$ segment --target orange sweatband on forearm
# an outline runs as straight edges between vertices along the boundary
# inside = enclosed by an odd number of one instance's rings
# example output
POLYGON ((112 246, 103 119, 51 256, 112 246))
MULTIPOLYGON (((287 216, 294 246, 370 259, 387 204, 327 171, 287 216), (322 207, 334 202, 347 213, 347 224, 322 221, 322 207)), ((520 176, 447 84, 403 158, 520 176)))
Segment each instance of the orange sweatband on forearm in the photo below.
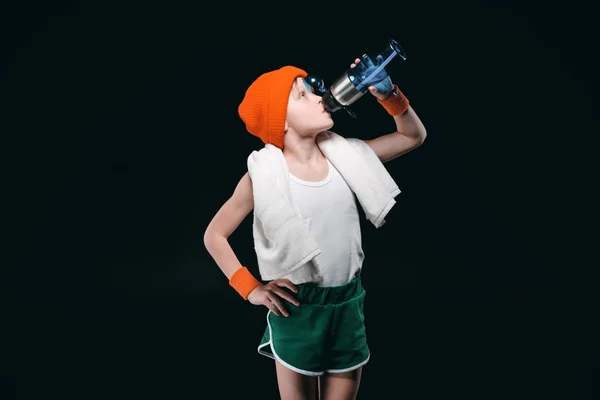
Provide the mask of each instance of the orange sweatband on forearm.
POLYGON ((394 83, 392 92, 390 96, 384 99, 377 99, 378 101, 385 109, 391 116, 395 116, 400 115, 407 111, 409 107, 409 101, 394 83))
POLYGON ((249 271, 246 267, 242 266, 232 275, 229 281, 230 286, 234 288, 242 297, 245 301, 248 299, 248 295, 258 286, 262 285, 262 283, 255 279, 253 275, 249 271))

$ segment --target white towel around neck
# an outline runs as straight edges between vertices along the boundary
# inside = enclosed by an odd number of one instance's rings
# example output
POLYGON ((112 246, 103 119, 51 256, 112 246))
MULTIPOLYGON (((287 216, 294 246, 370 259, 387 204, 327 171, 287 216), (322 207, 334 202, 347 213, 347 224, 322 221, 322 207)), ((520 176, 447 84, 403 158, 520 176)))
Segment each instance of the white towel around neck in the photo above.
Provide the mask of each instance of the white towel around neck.
MULTIPOLYGON (((297 204, 291 193, 289 171, 282 150, 271 144, 267 144, 261 150, 252 152, 247 161, 249 174, 252 181, 254 200, 253 234, 259 269, 262 279, 268 281, 281 278, 294 271, 298 283, 312 281, 321 276, 319 257, 321 250, 304 224, 297 204), (297 270, 303 266, 304 270, 297 270)), ((385 217, 396 203, 395 198, 401 191, 389 173, 370 146, 362 140, 353 138, 345 138, 328 130, 318 135, 317 144, 325 156, 338 171, 355 194, 367 218, 377 229, 386 223, 385 217)))

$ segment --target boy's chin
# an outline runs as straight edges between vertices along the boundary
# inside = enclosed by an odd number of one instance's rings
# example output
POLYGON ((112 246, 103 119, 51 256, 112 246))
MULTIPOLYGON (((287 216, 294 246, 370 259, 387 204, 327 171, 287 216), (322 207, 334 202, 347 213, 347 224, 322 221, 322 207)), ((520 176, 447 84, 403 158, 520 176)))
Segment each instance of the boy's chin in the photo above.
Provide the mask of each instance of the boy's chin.
POLYGON ((317 135, 323 132, 325 132, 329 130, 334 126, 333 121, 331 124, 323 125, 316 133, 317 135))

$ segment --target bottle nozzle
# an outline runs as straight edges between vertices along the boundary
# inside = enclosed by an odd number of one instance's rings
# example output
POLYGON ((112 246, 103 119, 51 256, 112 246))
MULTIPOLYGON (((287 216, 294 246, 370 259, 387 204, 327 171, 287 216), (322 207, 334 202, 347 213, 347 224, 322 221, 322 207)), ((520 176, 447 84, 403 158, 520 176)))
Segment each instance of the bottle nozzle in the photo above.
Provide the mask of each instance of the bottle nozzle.
POLYGON ((357 118, 356 114, 349 108, 340 104, 328 90, 322 97, 323 104, 327 111, 331 113, 344 109, 354 118, 357 118))
POLYGON ((325 108, 326 108, 328 112, 332 113, 341 109, 342 109, 342 106, 328 90, 322 97, 322 101, 325 108))

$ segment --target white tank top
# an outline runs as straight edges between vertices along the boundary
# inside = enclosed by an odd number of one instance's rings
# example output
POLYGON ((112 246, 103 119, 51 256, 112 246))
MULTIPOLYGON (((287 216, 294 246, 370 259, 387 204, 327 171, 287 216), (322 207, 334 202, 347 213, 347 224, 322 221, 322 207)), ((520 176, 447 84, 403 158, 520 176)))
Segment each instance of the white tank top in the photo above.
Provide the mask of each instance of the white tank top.
POLYGON ((335 167, 327 160, 329 171, 328 176, 321 182, 310 182, 302 180, 290 174, 290 181, 292 194, 296 199, 301 213, 310 233, 322 250, 322 254, 318 256, 323 267, 323 279, 315 283, 319 286, 338 286, 347 283, 360 273, 364 257, 362 247, 360 222, 355 195, 335 167))

